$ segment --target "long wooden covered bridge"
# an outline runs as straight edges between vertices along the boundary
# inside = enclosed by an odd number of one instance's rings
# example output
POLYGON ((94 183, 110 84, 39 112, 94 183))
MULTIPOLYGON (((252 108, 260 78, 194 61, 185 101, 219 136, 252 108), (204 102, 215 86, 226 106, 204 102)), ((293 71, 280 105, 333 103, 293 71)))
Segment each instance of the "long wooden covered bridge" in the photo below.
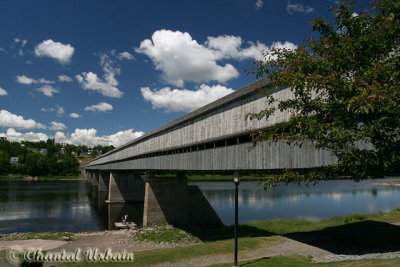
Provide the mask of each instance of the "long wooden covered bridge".
MULTIPOLYGON (((287 145, 285 141, 274 143, 261 143, 251 150, 252 141, 248 131, 268 128, 288 120, 290 115, 288 112, 277 112, 267 120, 245 120, 246 114, 260 111, 266 108, 268 104, 262 89, 271 86, 271 82, 265 78, 259 80, 201 108, 185 115, 132 141, 94 159, 84 166, 84 172, 89 182, 101 191, 108 191, 108 203, 131 201, 144 201, 143 225, 147 225, 156 222, 211 224, 220 221, 197 186, 188 186, 184 173, 193 172, 220 172, 231 173, 235 171, 250 172, 290 168, 311 168, 333 163, 337 161, 329 151, 317 150, 311 144, 300 147, 287 145), (158 172, 176 173, 176 177, 162 178, 154 176, 158 172), (146 182, 140 177, 143 172, 147 173, 146 182), (211 211, 199 215, 198 209, 211 211)), ((287 88, 280 88, 273 92, 275 98, 283 100, 293 98, 292 92, 287 88)))

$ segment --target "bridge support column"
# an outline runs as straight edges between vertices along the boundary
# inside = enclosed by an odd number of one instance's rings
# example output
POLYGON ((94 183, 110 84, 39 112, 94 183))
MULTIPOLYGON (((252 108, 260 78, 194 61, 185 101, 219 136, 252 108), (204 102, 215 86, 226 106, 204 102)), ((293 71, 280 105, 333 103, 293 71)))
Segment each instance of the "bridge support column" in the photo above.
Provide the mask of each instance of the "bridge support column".
POLYGON ((165 222, 172 224, 181 225, 183 224, 188 225, 217 225, 222 224, 218 216, 200 190, 197 186, 188 186, 187 179, 184 175, 179 175, 176 177, 162 177, 148 176, 146 183, 145 197, 143 217, 143 225, 146 226, 156 223, 165 222))
POLYGON ((82 172, 84 179, 85 177, 86 183, 91 183, 91 182, 90 178, 91 180, 90 174, 88 170, 83 170, 82 172))
POLYGON ((86 170, 85 172, 85 176, 87 180, 87 181, 90 185, 97 186, 98 184, 98 180, 96 178, 96 171, 90 170, 86 170))
POLYGON ((110 172, 103 171, 99 171, 98 190, 98 191, 103 192, 108 192, 109 188, 110 174, 110 172))
POLYGON ((144 197, 145 183, 138 173, 119 171, 112 171, 109 178, 108 197, 107 203, 115 203, 132 202, 143 201, 144 197))
POLYGON ((100 171, 96 170, 90 172, 93 174, 91 175, 92 177, 92 184, 93 186, 97 186, 98 188, 99 180, 99 175, 100 171))

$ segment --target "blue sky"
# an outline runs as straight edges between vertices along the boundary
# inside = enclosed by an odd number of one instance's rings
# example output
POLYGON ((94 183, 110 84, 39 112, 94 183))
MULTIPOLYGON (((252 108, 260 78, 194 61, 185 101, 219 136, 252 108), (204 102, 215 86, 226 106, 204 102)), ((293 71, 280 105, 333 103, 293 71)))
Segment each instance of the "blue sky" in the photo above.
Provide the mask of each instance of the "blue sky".
POLYGON ((118 146, 210 102, 215 100, 254 81, 255 77, 246 75, 243 70, 251 68, 255 59, 261 59, 260 51, 278 47, 295 48, 301 44, 306 36, 312 35, 310 21, 315 17, 333 18, 328 9, 337 5, 333 0, 286 1, 266 0, 171 1, 80 1, 32 1, 2 0, 0 4, 1 37, 0 44, 0 135, 14 141, 29 140, 44 140, 55 137, 57 142, 67 142, 92 146, 97 144, 118 146))

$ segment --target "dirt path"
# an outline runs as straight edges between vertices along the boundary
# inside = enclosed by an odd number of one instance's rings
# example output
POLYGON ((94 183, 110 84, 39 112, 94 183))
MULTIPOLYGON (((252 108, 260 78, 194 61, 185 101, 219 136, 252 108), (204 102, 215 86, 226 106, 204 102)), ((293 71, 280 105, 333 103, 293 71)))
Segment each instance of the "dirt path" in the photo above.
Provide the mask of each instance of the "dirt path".
MULTIPOLYGON (((313 261, 318 261, 322 258, 333 254, 327 251, 293 240, 283 237, 278 237, 282 240, 279 243, 265 248, 261 248, 253 250, 247 252, 239 253, 239 257, 240 261, 244 261, 248 260, 259 259, 265 257, 271 257, 281 255, 290 255, 313 256, 313 261)), ((179 262, 169 263, 164 263, 156 265, 158 267, 175 267, 198 266, 208 266, 216 264, 229 263, 233 261, 233 252, 228 254, 224 254, 210 255, 191 259, 179 262)))
POLYGON ((103 253, 107 249, 112 249, 112 251, 119 252, 125 251, 128 252, 134 252, 166 248, 170 248, 182 246, 186 245, 184 244, 155 243, 153 242, 135 242, 130 239, 131 233, 127 230, 120 230, 118 231, 109 231, 79 234, 75 235, 80 239, 70 242, 67 242, 63 244, 55 249, 48 251, 59 251, 63 249, 66 251, 75 251, 75 249, 80 248, 83 252, 87 249, 92 249, 96 248, 103 253))
MULTIPOLYGON (((304 237, 305 233, 294 235, 289 237, 275 236, 277 242, 268 246, 252 250, 242 251, 239 254, 240 261, 252 260, 281 255, 286 256, 291 255, 312 256, 314 262, 340 261, 343 260, 356 260, 364 258, 384 258, 400 257, 400 249, 397 248, 379 251, 376 254, 368 254, 368 250, 363 253, 356 253, 348 246, 346 255, 340 255, 342 250, 332 250, 332 246, 339 249, 342 244, 334 241, 336 240, 322 240, 324 236, 326 237, 339 235, 335 232, 324 233, 317 230, 315 233, 308 233, 307 239, 304 237), (322 241, 314 244, 313 240, 322 241), (329 246, 323 242, 328 241, 329 246)), ((114 252, 136 252, 150 250, 188 246, 193 244, 179 244, 144 242, 135 242, 131 240, 132 230, 122 230, 118 231, 110 231, 76 234, 77 240, 68 242, 62 241, 34 239, 26 240, 0 241, 0 250, 17 249, 27 250, 28 249, 41 249, 50 252, 60 252, 63 250, 72 253, 78 248, 83 252, 89 249, 97 249, 100 253, 104 253, 106 249, 110 249, 114 252)), ((155 266, 207 266, 224 263, 231 263, 233 259, 233 253, 202 256, 184 260, 177 262, 167 262, 155 266)), ((0 257, 0 266, 5 266, 5 257, 0 257)), ((394 226, 398 227, 400 222, 385 225, 385 227, 394 226)), ((371 229, 379 229, 379 225, 371 229)), ((357 242, 353 247, 359 247, 357 242)), ((396 232, 390 231, 391 235, 396 232)), ((349 245, 348 239, 345 244, 349 245)), ((365 233, 365 229, 360 229, 365 233)), ((395 240, 398 240, 395 234, 395 240)), ((45 266, 49 266, 48 262, 45 266)))
MULTIPOLYGON (((68 252, 72 252, 79 248, 83 251, 91 249, 97 248, 99 252, 103 252, 107 249, 111 249, 115 252, 134 252, 167 248, 171 248, 181 246, 187 246, 190 244, 170 244, 166 243, 157 244, 153 242, 133 242, 129 239, 129 235, 128 231, 107 231, 93 233, 77 234, 78 240, 68 242, 64 241, 44 240, 37 239, 29 240, 0 241, 0 250, 15 249, 42 249, 51 252, 60 252, 62 249, 68 252)), ((276 244, 265 248, 261 248, 244 252, 240 252, 239 256, 240 260, 249 260, 280 255, 295 255, 312 256, 316 259, 325 257, 333 254, 324 250, 284 237, 276 237, 279 239, 276 244)), ((219 254, 193 258, 185 261, 160 264, 156 266, 207 266, 215 264, 232 262, 233 257, 233 253, 228 254, 219 254)))
POLYGON ((18 250, 18 249, 23 250, 32 249, 32 248, 45 250, 49 250, 57 248, 68 243, 69 242, 63 241, 52 240, 34 239, 30 239, 28 240, 24 240, 4 241, 0 241, 0 251, 3 250, 13 249, 18 250))

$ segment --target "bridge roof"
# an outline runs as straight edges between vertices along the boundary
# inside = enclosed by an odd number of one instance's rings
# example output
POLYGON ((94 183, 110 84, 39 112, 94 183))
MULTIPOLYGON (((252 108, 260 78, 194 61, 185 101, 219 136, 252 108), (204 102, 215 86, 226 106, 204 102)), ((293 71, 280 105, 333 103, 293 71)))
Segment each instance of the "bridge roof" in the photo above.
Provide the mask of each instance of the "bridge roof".
POLYGON ((132 145, 164 131, 184 123, 184 122, 205 114, 217 108, 221 107, 241 98, 250 94, 256 93, 258 89, 263 88, 272 84, 271 80, 266 77, 264 77, 246 86, 241 88, 230 94, 223 97, 200 108, 191 112, 168 123, 144 135, 133 140, 110 151, 86 163, 87 164, 93 161, 111 154, 131 146, 132 145))

